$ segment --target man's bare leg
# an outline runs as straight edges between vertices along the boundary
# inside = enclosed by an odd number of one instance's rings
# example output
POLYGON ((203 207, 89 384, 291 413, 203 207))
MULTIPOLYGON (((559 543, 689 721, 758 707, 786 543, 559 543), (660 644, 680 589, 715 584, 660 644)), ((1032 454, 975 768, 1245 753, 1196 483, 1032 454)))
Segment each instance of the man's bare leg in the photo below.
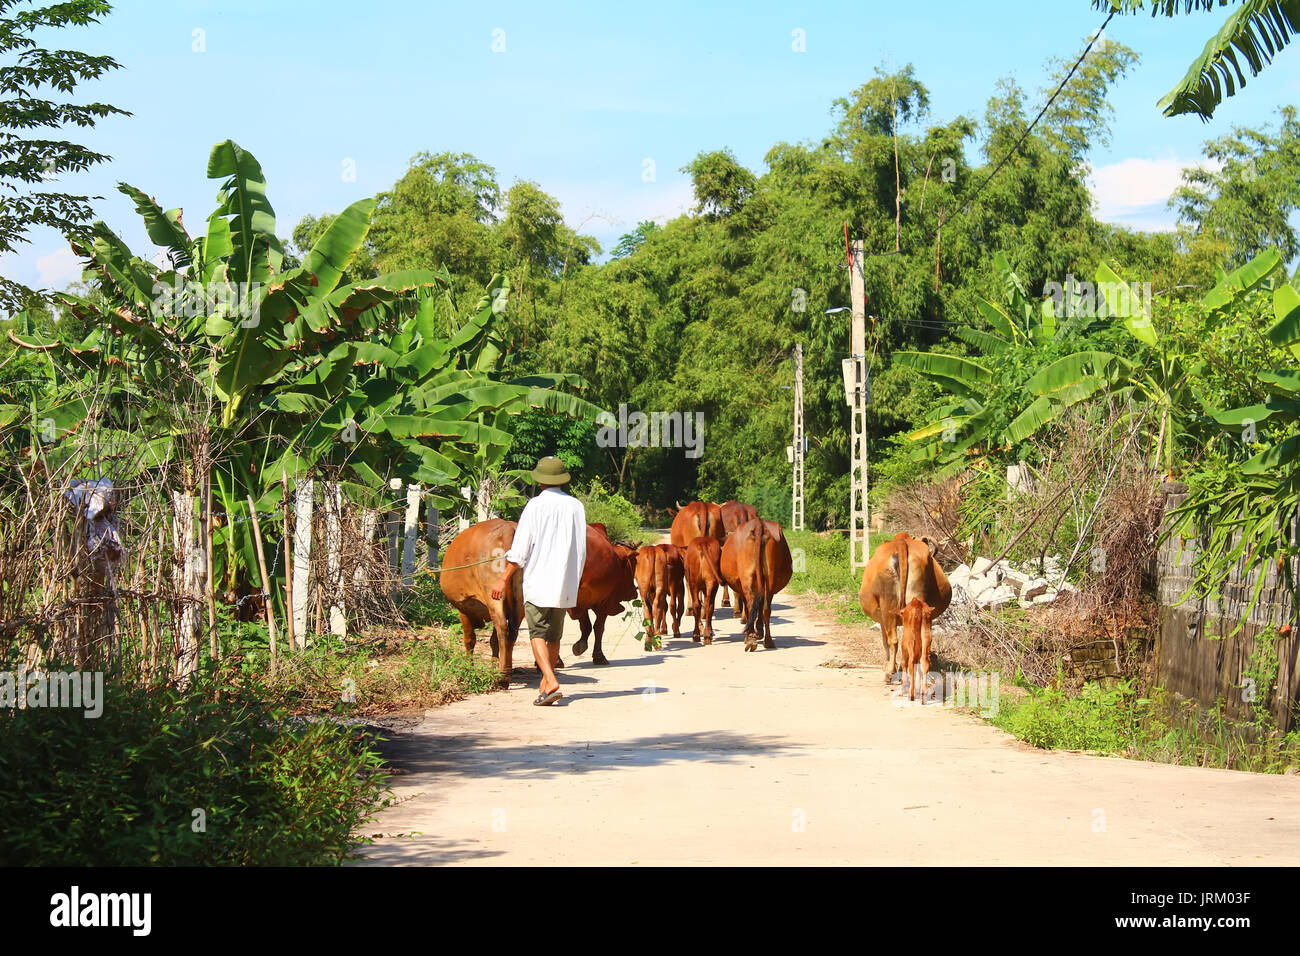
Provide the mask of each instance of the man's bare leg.
POLYGON ((560 685, 556 677, 553 665, 559 656, 559 642, 550 643, 541 638, 532 638, 531 643, 536 663, 543 676, 539 688, 544 695, 559 689, 560 685))

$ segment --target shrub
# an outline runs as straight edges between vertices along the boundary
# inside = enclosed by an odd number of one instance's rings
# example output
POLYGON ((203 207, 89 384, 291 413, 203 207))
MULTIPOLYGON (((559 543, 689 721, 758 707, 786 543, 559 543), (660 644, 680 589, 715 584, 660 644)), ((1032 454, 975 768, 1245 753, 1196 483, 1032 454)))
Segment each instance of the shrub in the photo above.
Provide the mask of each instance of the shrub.
POLYGON ((779 521, 785 528, 790 525, 792 514, 792 499, 790 486, 768 482, 742 488, 738 493, 737 500, 753 505, 760 516, 766 520, 779 521))
POLYGON ((450 627, 459 625, 459 614, 442 592, 438 578, 434 575, 425 573, 417 573, 411 587, 403 590, 398 600, 398 610, 410 623, 418 626, 439 625, 450 627))
POLYGON ((74 708, 0 709, 0 775, 10 784, 0 790, 0 865, 282 865, 339 864, 353 857, 353 831, 387 803, 385 777, 379 772, 380 758, 351 730, 330 723, 293 720, 281 709, 267 704, 254 686, 216 688, 204 675, 185 691, 169 687, 145 688, 114 680, 105 682, 103 715, 93 719, 74 708))
POLYGON ((268 681, 276 694, 297 713, 329 714, 335 716, 381 715, 407 708, 428 708, 472 694, 487 692, 496 686, 498 672, 489 658, 466 654, 460 641, 444 634, 428 633, 413 639, 351 642, 323 637, 282 660, 279 673, 268 681))
POLYGON ((1134 717, 1132 682, 1119 682, 1108 689, 1099 683, 1087 683, 1077 697, 1070 697, 1064 691, 1052 688, 1032 690, 1028 696, 1001 706, 998 715, 991 720, 994 724, 1035 746, 1046 749, 1066 749, 1089 750, 1113 754, 1126 751, 1134 717))
POLYGON ((584 504, 587 522, 604 524, 611 540, 642 543, 648 537, 642 532, 643 517, 634 504, 616 492, 607 490, 599 481, 593 481, 585 494, 577 495, 584 504))

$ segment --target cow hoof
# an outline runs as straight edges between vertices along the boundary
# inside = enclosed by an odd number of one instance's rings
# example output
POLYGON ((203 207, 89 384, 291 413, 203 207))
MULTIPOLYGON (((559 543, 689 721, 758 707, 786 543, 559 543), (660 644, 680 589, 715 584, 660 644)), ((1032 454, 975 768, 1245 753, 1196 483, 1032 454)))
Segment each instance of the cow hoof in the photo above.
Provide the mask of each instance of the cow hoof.
POLYGON ((696 634, 692 636, 692 643, 699 643, 701 639, 700 640, 700 635, 696 634))
POLYGON ((607 658, 602 654, 593 655, 593 664, 600 665, 607 665, 609 662, 607 658))
POLYGON ((581 638, 572 646, 572 651, 575 656, 582 656, 586 651, 588 647, 588 640, 585 638, 581 638))
POLYGON ((565 667, 565 664, 562 659, 557 659, 554 665, 553 664, 554 669, 560 669, 565 667))
POLYGON ((505 672, 498 675, 497 682, 498 687, 508 689, 511 683, 512 677, 512 672, 505 672))
POLYGON ((702 643, 705 647, 712 644, 712 637, 706 636, 702 639, 702 643))
POLYGON ((772 640, 769 638, 764 640, 763 646, 767 649, 775 649, 776 646, 772 640))

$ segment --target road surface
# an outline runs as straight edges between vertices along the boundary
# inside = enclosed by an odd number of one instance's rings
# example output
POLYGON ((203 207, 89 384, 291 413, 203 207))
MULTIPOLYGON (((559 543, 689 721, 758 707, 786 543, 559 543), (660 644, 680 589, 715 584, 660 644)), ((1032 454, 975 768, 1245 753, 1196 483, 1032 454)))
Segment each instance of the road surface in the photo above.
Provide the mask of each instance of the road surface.
POLYGON ((1183 767, 1031 748, 966 712, 940 706, 906 706, 882 680, 878 631, 862 632, 829 623, 797 596, 782 594, 772 612, 776 649, 743 653, 739 623, 723 608, 714 616, 719 638, 709 647, 670 638, 662 651, 646 652, 634 638, 632 621, 611 620, 605 647, 611 663, 600 668, 570 653, 577 626, 566 624, 562 701, 549 708, 533 707, 539 677, 521 632, 513 688, 429 710, 420 724, 384 745, 399 772, 392 782, 398 801, 362 831, 380 837, 362 852, 373 865, 496 864, 522 865, 867 864, 1300 865, 1300 778, 1183 767))

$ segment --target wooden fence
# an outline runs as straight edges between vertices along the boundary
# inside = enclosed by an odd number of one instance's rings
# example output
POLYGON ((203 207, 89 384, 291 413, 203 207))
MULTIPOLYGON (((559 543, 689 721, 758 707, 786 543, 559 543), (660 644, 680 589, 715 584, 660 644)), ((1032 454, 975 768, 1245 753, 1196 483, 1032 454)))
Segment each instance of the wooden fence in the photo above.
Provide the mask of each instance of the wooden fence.
MULTIPOLYGON (((1171 536, 1163 542, 1156 556, 1157 595, 1161 606, 1155 657, 1156 678, 1167 690, 1211 708, 1221 699, 1229 716, 1249 720, 1255 703, 1266 699, 1278 727, 1285 732, 1295 726, 1300 701, 1300 629, 1296 625, 1296 604, 1275 564, 1264 571, 1265 579, 1257 605, 1247 611, 1261 572, 1247 574, 1241 561, 1224 584, 1219 602, 1187 596, 1194 579, 1195 543, 1171 536), (1261 637, 1271 632, 1278 664, 1275 687, 1258 687, 1252 675, 1263 652, 1261 637), (1290 635, 1278 635, 1278 627, 1291 624, 1290 635), (1244 620, 1241 630, 1231 633, 1244 620)), ((1165 516, 1186 500, 1186 485, 1165 483, 1165 516)), ((1292 541, 1298 529, 1293 522, 1292 541)))

